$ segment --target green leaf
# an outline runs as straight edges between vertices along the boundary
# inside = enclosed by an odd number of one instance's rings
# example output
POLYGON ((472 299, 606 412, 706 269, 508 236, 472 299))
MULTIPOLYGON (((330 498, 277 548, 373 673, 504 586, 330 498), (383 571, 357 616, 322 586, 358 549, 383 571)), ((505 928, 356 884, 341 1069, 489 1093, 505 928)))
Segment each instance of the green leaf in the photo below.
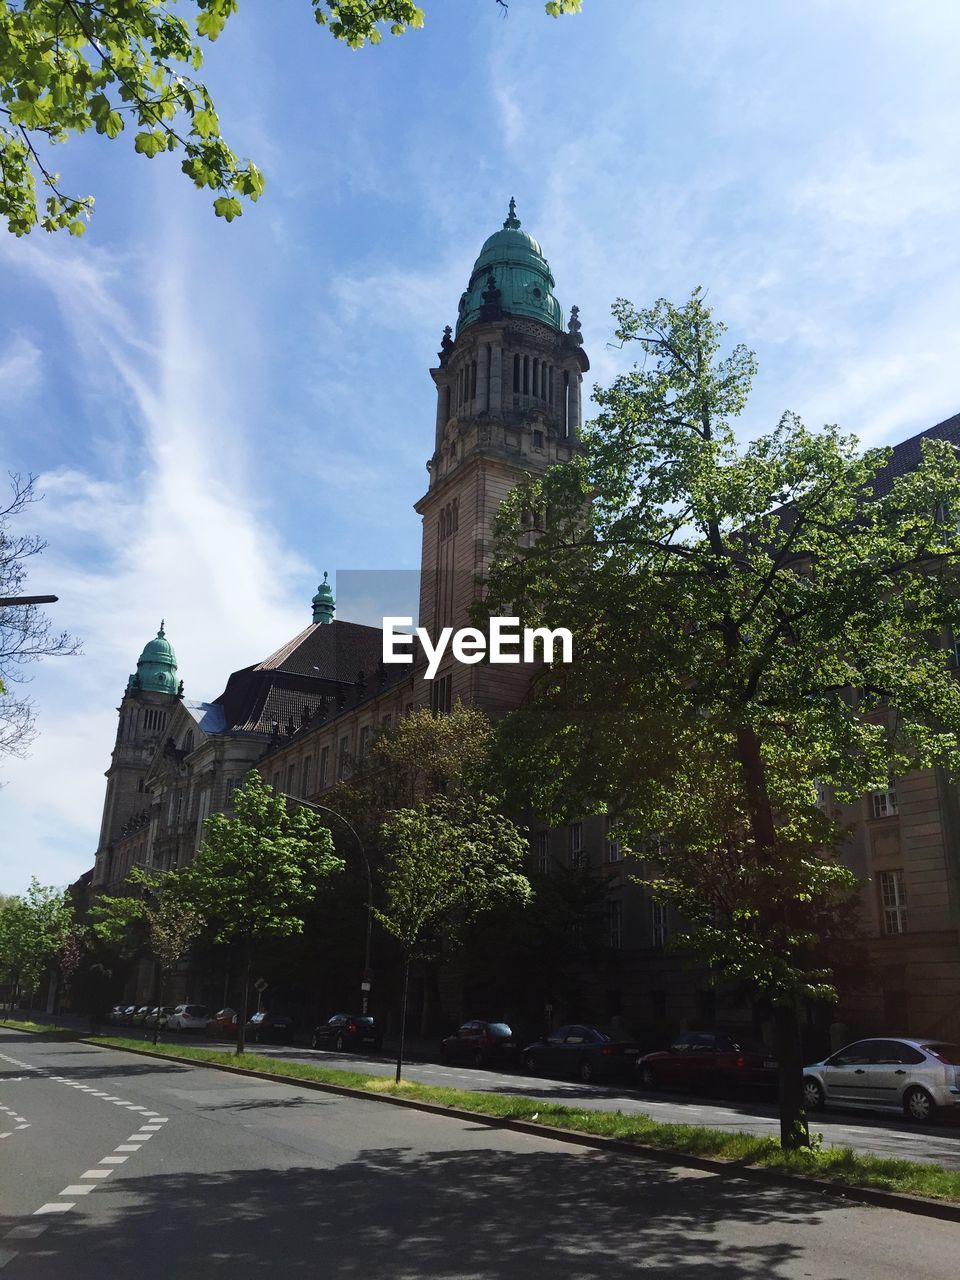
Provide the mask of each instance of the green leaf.
POLYGON ((240 201, 233 197, 221 196, 214 201, 214 208, 216 216, 225 218, 229 222, 242 215, 242 207, 240 201))

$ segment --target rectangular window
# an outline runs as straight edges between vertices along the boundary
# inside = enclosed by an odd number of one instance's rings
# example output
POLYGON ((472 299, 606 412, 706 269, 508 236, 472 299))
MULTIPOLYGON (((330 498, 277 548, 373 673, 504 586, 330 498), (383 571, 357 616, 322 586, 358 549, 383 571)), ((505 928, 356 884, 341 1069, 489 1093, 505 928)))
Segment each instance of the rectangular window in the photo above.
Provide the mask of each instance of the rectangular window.
POLYGON ((544 831, 542 832, 537 832, 534 837, 534 850, 537 871, 542 874, 547 872, 549 855, 549 832, 544 831))
POLYGON ((272 786, 275 791, 279 791, 280 789, 281 775, 279 771, 276 771, 273 776, 272 786))
POLYGON ((295 764, 288 765, 286 783, 286 794, 291 795, 296 795, 295 784, 296 768, 295 764))
POLYGON ((616 819, 608 816, 605 846, 607 863, 618 863, 622 861, 623 855, 616 819))
POLYGON ((321 749, 319 759, 318 790, 322 790, 326 787, 328 780, 329 756, 330 749, 327 745, 321 749))
POLYGON ((618 901, 609 901, 606 908, 607 922, 608 945, 614 949, 620 949, 622 945, 622 903, 618 901))
POLYGON ((894 782, 892 779, 887 789, 871 793, 871 817, 876 818, 883 818, 898 815, 898 800, 894 782))
POLYGON ((343 781, 347 774, 347 770, 348 766, 347 762, 349 741, 349 737, 345 734, 340 740, 338 753, 337 776, 338 783, 343 781))
POLYGON ((664 947, 669 937, 668 908, 666 903, 653 899, 651 903, 652 940, 655 947, 664 947))
POLYGON ((314 778, 313 780, 313 759, 312 755, 307 755, 304 760, 303 767, 303 780, 302 789, 304 798, 313 791, 314 778))
POLYGON ((452 704, 452 674, 433 679, 431 690, 431 709, 435 715, 450 712, 452 704))
POLYGON ((882 932, 887 935, 906 933, 906 897, 903 870, 880 871, 877 878, 879 887, 882 916, 882 932))
POLYGON ((392 717, 389 713, 382 717, 380 727, 382 733, 389 733, 392 726, 392 717))
POLYGON ((570 825, 568 829, 569 851, 570 866, 575 869, 582 868, 585 864, 583 845, 583 824, 578 822, 570 825))
POLYGON ((534 430, 532 434, 533 438, 533 447, 537 449, 543 449, 544 443, 544 432, 539 430, 534 430))
POLYGON ((366 756, 368 752, 371 733, 371 725, 365 725, 360 728, 358 754, 358 758, 362 761, 366 756))

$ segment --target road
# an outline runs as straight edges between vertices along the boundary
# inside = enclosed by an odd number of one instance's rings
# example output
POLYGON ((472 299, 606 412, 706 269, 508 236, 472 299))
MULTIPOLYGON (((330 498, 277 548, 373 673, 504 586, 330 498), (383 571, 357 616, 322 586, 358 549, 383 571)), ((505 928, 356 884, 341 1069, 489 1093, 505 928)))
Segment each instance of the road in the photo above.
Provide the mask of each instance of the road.
POLYGON ((557 1141, 418 1112, 143 1058, 125 1052, 2 1031, 0 1037, 0 1099, 16 1125, 0 1143, 0 1266, 4 1280, 104 1280, 129 1274, 143 1280, 320 1276, 327 1280, 451 1280, 455 1277, 537 1280, 564 1275, 580 1280, 613 1280, 635 1271, 676 1280, 899 1280, 904 1275, 955 1280, 960 1226, 890 1210, 844 1205, 797 1188, 771 1187, 654 1162, 631 1161, 557 1141))
MULTIPOLYGON (((417 1062, 404 1065, 404 1075, 412 1080, 485 1092, 502 1092, 590 1109, 619 1110, 626 1114, 648 1113, 654 1120, 697 1124, 764 1135, 779 1136, 779 1121, 775 1105, 753 1100, 722 1101, 665 1093, 647 1093, 610 1086, 582 1084, 468 1067, 417 1062)), ((832 1111, 811 1116, 811 1129, 822 1133, 825 1145, 850 1147, 858 1152, 937 1163, 960 1170, 960 1122, 918 1126, 899 1118, 853 1110, 843 1113, 832 1111)), ((293 1046, 247 1044, 248 1050, 282 1059, 391 1076, 396 1068, 393 1060, 385 1056, 363 1056, 305 1049, 293 1046)), ((184 1037, 183 1042, 224 1050, 225 1042, 184 1037)), ((136 1036, 137 1031, 120 1028, 119 1035, 136 1036)), ((166 1036, 167 1042, 178 1042, 173 1035, 166 1036)))

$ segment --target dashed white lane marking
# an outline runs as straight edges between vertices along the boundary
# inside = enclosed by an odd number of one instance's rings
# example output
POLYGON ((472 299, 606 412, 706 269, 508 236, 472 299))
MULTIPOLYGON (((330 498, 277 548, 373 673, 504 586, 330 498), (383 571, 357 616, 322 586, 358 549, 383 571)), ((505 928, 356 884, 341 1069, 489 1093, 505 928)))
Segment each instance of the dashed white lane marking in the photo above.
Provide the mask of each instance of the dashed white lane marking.
POLYGON ((34 1215, 41 1215, 51 1213, 57 1213, 66 1212, 75 1207, 75 1203, 59 1201, 57 1202, 51 1202, 42 1206, 34 1211, 34 1215))
POLYGON ((131 1152, 140 1151, 142 1144, 138 1143, 126 1143, 124 1144, 120 1144, 114 1148, 115 1152, 131 1152))
POLYGON ((125 1155, 110 1155, 103 1158, 99 1164, 116 1165, 124 1163, 130 1158, 125 1155))
POLYGON ((104 1179, 109 1177, 113 1171, 112 1169, 104 1169, 96 1168, 87 1171, 80 1175, 82 1179, 104 1179))
POLYGON ((3 1238, 7 1240, 22 1239, 33 1239, 38 1237, 47 1229, 45 1224, 24 1223, 14 1228, 3 1238))
POLYGON ((72 1196, 88 1194, 94 1190, 97 1184, 92 1182, 86 1184, 82 1183, 72 1184, 64 1188, 59 1194, 63 1196, 72 1196))

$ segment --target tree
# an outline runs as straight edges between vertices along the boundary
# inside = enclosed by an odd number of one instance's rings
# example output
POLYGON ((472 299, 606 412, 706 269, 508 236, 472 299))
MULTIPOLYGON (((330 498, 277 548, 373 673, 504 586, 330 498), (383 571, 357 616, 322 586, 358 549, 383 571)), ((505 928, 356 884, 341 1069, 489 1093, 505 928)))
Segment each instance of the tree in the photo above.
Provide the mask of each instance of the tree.
MULTIPOLYGON (((0 0, 0 211, 12 232, 22 236, 38 224, 50 232, 64 228, 81 235, 92 212, 93 198, 65 194, 48 162, 48 146, 92 129, 112 141, 134 127, 134 150, 150 159, 162 152, 183 152, 182 170, 198 188, 215 191, 214 213, 230 222, 242 213, 241 199, 257 200, 264 191, 263 175, 252 161, 239 159, 222 137, 218 114, 206 86, 192 75, 202 67, 206 42, 216 40, 240 0, 189 0, 175 11, 174 0, 119 0, 107 7, 94 0, 0 0), (36 178, 48 193, 42 214, 36 196, 36 178)), ((423 25, 423 11, 411 0, 310 0, 317 23, 353 49, 379 42, 384 25, 396 36, 423 25)), ((553 16, 579 9, 581 0, 554 0, 545 7, 553 16)))
MULTIPOLYGON (((73 655, 80 651, 79 641, 65 633, 54 633, 49 619, 36 604, 18 605, 0 605, 0 754, 23 756, 34 736, 35 709, 28 698, 15 696, 10 685, 24 682, 28 678, 22 669, 43 657, 73 655)), ((12 493, 7 505, 0 510, 0 598, 13 599, 23 595, 29 560, 43 552, 47 544, 35 534, 15 532, 10 525, 38 496, 35 491, 35 477, 11 474, 12 493)))
POLYGON ((217 942, 238 944, 241 952, 242 995, 237 1037, 237 1054, 244 1052, 251 969, 256 945, 269 937, 289 937, 304 931, 304 911, 316 898, 323 880, 344 865, 334 852, 330 833, 313 811, 299 806, 288 813, 286 800, 252 770, 233 795, 234 818, 217 813, 206 820, 204 838, 193 862, 181 873, 186 900, 208 921, 217 942))
POLYGON ((45 971, 54 964, 58 952, 72 932, 74 921, 73 909, 68 896, 64 891, 51 886, 43 886, 32 876, 27 892, 8 901, 0 911, 0 972, 5 972, 11 983, 11 1006, 19 995, 30 995, 35 992, 45 971))
POLYGON ((404 964, 396 1080, 401 1080, 410 967, 414 956, 428 956, 436 950, 442 934, 501 902, 529 899, 531 890, 522 868, 527 842, 511 821, 497 812, 489 797, 464 795, 453 802, 441 796, 392 812, 382 829, 389 848, 384 875, 385 906, 376 913, 382 925, 400 942, 404 964))
POLYGON ((742 981, 773 1004, 781 1090, 781 1140, 787 1147, 806 1143, 798 1004, 832 994, 831 976, 817 956, 817 926, 855 886, 836 854, 845 832, 818 801, 818 786, 847 803, 915 766, 957 766, 960 694, 944 645, 944 629, 960 626, 956 565, 960 549, 960 455, 947 441, 924 441, 922 460, 908 475, 890 474, 888 449, 860 450, 833 426, 815 434, 789 413, 772 432, 740 446, 734 430, 754 377, 755 359, 742 345, 720 358, 723 331, 697 291, 682 308, 662 300, 644 312, 621 300, 614 309, 620 341, 639 343, 645 361, 596 394, 601 416, 584 432, 582 456, 514 492, 501 514, 488 609, 511 600, 525 623, 553 626, 575 620, 575 664, 543 669, 533 699, 503 725, 498 740, 504 771, 547 816, 611 810, 635 850, 653 832, 661 838, 654 892, 679 903, 689 923, 684 941, 719 979, 742 981))
POLYGON ((132 955, 145 951, 153 958, 155 966, 155 997, 157 1016, 154 1022, 154 1044, 158 1041, 160 1016, 167 980, 178 962, 187 954, 203 929, 205 919, 188 901, 180 872, 157 872, 135 867, 126 878, 132 892, 122 896, 100 895, 89 909, 94 931, 103 941, 118 944, 132 955))

